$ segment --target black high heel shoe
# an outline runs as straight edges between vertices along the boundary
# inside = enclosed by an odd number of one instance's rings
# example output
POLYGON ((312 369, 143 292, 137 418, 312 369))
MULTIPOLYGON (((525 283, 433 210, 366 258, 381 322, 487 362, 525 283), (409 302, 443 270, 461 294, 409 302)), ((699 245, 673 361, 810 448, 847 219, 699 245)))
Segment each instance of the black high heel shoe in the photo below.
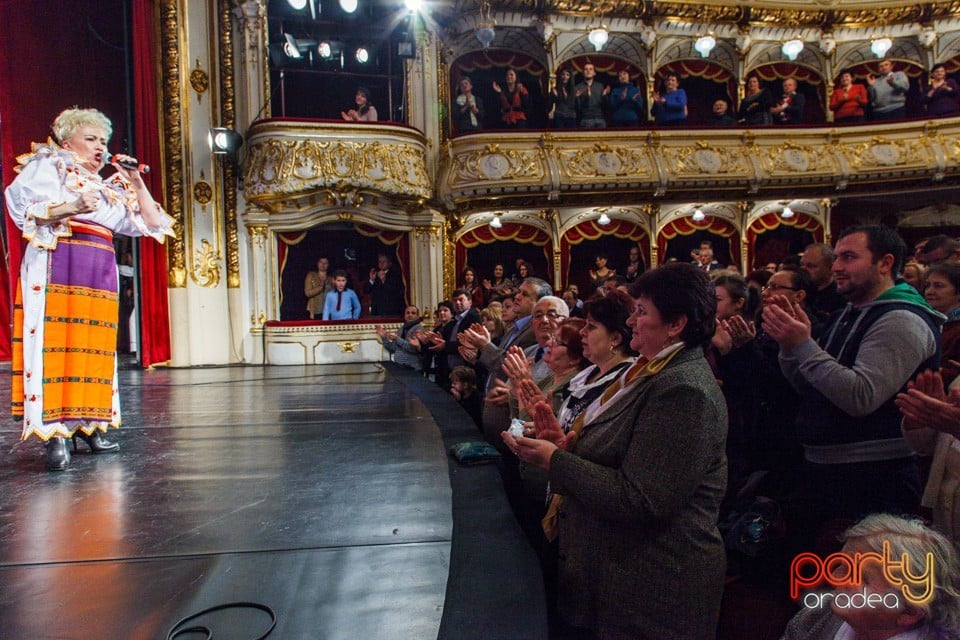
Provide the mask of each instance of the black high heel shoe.
POLYGON ((117 452, 120 448, 119 444, 108 440, 102 437, 101 432, 97 431, 90 435, 88 435, 81 431, 77 431, 71 436, 75 453, 77 450, 77 438, 79 437, 85 441, 91 452, 96 453, 117 452))
POLYGON ((71 458, 65 437, 56 436, 50 438, 46 445, 46 467, 48 471, 61 471, 66 469, 70 463, 71 458))

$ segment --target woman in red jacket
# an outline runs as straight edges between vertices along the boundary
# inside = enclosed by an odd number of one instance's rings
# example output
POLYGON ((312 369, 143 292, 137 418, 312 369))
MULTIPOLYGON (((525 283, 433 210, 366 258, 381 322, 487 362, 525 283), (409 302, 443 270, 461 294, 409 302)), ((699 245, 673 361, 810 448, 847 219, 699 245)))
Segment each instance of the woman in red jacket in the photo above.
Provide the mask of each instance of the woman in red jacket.
POLYGON ((866 87, 861 84, 854 84, 852 74, 848 71, 844 71, 840 76, 839 86, 835 87, 830 100, 830 110, 834 112, 834 123, 844 123, 863 122, 865 114, 864 109, 869 102, 866 87))

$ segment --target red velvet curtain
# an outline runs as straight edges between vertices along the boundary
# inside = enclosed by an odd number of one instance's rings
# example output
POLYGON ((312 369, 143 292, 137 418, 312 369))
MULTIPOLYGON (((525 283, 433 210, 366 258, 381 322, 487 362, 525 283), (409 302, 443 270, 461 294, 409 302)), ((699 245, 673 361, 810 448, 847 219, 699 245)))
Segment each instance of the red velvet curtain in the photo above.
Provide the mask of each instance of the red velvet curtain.
POLYGON ((734 264, 740 264, 741 260, 740 251, 740 244, 737 240, 737 229, 729 222, 721 218, 707 215, 703 221, 698 222, 689 217, 680 218, 669 223, 662 229, 657 239, 659 256, 661 264, 667 254, 668 242, 676 237, 691 235, 698 231, 708 230, 711 234, 730 239, 730 258, 734 264))
MULTIPOLYGON (((133 56, 133 88, 135 115, 135 136, 138 158, 143 162, 155 167, 161 167, 161 155, 158 116, 155 37, 155 0, 133 0, 133 56)), ((140 240, 141 323, 141 358, 144 366, 167 361, 171 358, 166 247, 151 239, 140 240)), ((159 199, 162 189, 162 182, 157 172, 143 176, 152 194, 159 199)))
POLYGON ((815 70, 790 62, 776 62, 762 65, 751 70, 747 75, 756 75, 764 86, 769 89, 774 100, 778 100, 782 94, 780 81, 787 78, 794 78, 798 85, 798 92, 804 94, 805 104, 803 119, 804 123, 813 124, 821 123, 825 120, 826 86, 824 80, 815 70))
POLYGON ((552 283, 553 279, 553 266, 551 257, 552 249, 549 235, 541 229, 521 223, 503 222, 501 228, 497 229, 488 225, 475 228, 462 235, 456 242, 455 255, 455 267, 457 278, 467 264, 467 251, 476 247, 481 244, 489 244, 499 241, 512 241, 522 244, 531 244, 542 247, 547 270, 546 274, 534 273, 538 276, 552 283))
POLYGON ((570 274, 571 246, 579 244, 585 241, 592 241, 606 235, 612 235, 618 238, 628 239, 638 244, 641 252, 641 259, 645 266, 649 266, 650 246, 650 239, 646 231, 640 225, 621 219, 614 219, 607 226, 601 225, 595 220, 587 220, 567 230, 561 239, 561 271, 563 275, 563 285, 567 286, 571 283, 570 274))
POLYGON ((807 231, 812 232, 815 242, 823 242, 824 236, 824 230, 822 224, 813 217, 801 212, 796 212, 793 218, 785 219, 777 212, 770 212, 759 217, 751 223, 747 230, 748 250, 748 264, 753 268, 759 268, 763 265, 753 265, 756 258, 756 245, 758 236, 782 226, 793 227, 800 231, 807 231))
MULTIPOLYGON (((123 42, 123 0, 35 0, 28 2, 0 0, 0 24, 3 28, 3 36, 0 40, 0 137, 2 141, 3 187, 13 181, 16 156, 30 151, 30 142, 44 142, 50 134, 50 124, 60 111, 74 105, 99 108, 114 122, 114 142, 128 139, 125 116, 126 106, 123 56, 109 45, 123 42), (38 34, 56 34, 56 46, 36 46, 38 34)), ((8 254, 8 261, 0 270, 0 304, 0 360, 10 360, 10 295, 16 284, 22 252, 21 232, 4 214, 8 254)))

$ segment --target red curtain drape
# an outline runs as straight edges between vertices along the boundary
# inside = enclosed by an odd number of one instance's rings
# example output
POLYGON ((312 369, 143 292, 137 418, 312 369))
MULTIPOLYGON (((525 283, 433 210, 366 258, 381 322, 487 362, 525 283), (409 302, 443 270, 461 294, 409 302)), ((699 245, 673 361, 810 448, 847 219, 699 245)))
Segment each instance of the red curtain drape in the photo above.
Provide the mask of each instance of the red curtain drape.
POLYGON ((667 64, 660 68, 656 74, 657 79, 665 77, 668 72, 676 73, 681 79, 691 77, 700 78, 724 85, 727 97, 734 99, 737 95, 737 79, 732 74, 717 63, 707 60, 679 60, 667 64))
POLYGON ((823 242, 824 236, 824 230, 822 224, 813 217, 801 212, 796 212, 793 218, 785 219, 777 212, 771 212, 761 216, 752 222, 747 230, 748 250, 748 264, 752 266, 755 258, 757 237, 762 234, 782 226, 792 227, 800 231, 807 231, 812 232, 815 242, 823 242))
POLYGON ((406 304, 410 304, 410 289, 409 276, 411 272, 410 261, 409 232, 403 231, 381 229, 368 225, 358 223, 353 225, 359 234, 369 237, 376 237, 383 245, 395 247, 394 263, 400 265, 402 274, 406 304))
POLYGON ((629 221, 614 218, 609 225, 601 225, 595 220, 587 220, 567 230, 561 238, 561 272, 564 277, 563 286, 570 285, 570 266, 571 252, 570 247, 586 241, 596 240, 602 236, 611 235, 638 243, 641 253, 641 259, 645 265, 649 266, 650 244, 650 237, 642 227, 629 221))
MULTIPOLYGON (((698 222, 689 217, 680 218, 669 223, 661 230, 657 240, 660 259, 667 255, 667 246, 669 241, 681 235, 691 235, 698 231, 708 231, 712 234, 725 238, 731 238, 737 236, 737 230, 729 221, 709 215, 702 221, 698 222)), ((730 242, 730 256, 735 264, 740 264, 741 260, 740 249, 740 243, 734 240, 730 242)))
MULTIPOLYGON (((804 123, 819 123, 824 122, 826 98, 826 83, 816 70, 790 62, 776 62, 762 65, 751 70, 747 75, 756 75, 765 85, 788 78, 794 78, 798 84, 798 92, 803 93, 806 99, 804 114, 804 123), (804 91, 805 85, 809 87, 808 91, 804 91)), ((779 86, 775 87, 767 86, 776 101, 780 97, 781 93, 779 86)))
MULTIPOLYGON (((50 124, 60 111, 74 105, 99 108, 113 121, 114 141, 125 140, 131 135, 126 130, 126 106, 123 57, 102 41, 122 43, 124 26, 121 14, 105 10, 98 0, 74 0, 66 4, 60 0, 34 0, 27 2, 0 0, 0 24, 3 28, 3 36, 0 40, 0 126, 2 143, 3 187, 14 181, 15 156, 29 152, 31 142, 44 142, 50 134, 50 124), (36 46, 38 34, 56 34, 56 46, 36 46)), ((10 296, 18 278, 22 249, 21 231, 4 214, 8 254, 4 277, 0 289, 0 360, 10 360, 10 296)))
MULTIPOLYGON (((499 241, 511 241, 543 247, 544 255, 547 268, 547 274, 541 277, 549 282, 553 282, 553 269, 550 238, 548 234, 542 230, 526 224, 509 222, 503 222, 501 228, 497 229, 487 225, 475 228, 465 233, 457 240, 455 250, 455 273, 459 275, 467 264, 467 252, 481 244, 489 244, 499 241)), ((534 274, 541 278, 540 273, 534 274)))
MULTIPOLYGON (((161 166, 160 140, 157 101, 156 72, 157 64, 154 45, 155 23, 155 0, 133 0, 133 32, 137 37, 133 38, 133 93, 134 99, 136 152, 140 161, 156 167, 161 166)), ((166 247, 150 239, 144 239, 140 241, 141 325, 141 358, 144 367, 171 360, 166 247)), ((157 172, 144 175, 145 181, 152 194, 158 199, 162 191, 162 182, 157 172)))

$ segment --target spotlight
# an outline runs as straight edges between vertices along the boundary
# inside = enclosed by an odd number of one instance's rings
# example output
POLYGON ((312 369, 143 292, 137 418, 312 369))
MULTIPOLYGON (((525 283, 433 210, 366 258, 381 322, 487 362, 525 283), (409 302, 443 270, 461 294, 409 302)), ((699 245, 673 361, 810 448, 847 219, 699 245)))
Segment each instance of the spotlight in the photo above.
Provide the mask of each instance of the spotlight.
POLYGON ((366 64, 369 60, 369 54, 366 48, 360 46, 356 51, 355 57, 358 62, 362 64, 366 64))
POLYGON ((284 34, 286 41, 284 45, 284 51, 288 57, 297 59, 302 57, 296 40, 291 34, 284 34))
POLYGON ((242 144, 243 138, 239 133, 231 129, 230 128, 211 128, 208 137, 208 141, 213 154, 216 155, 222 155, 235 154, 242 144))
POLYGON ((489 224, 493 228, 498 229, 502 227, 502 223, 499 215, 495 213, 492 219, 489 224))
POLYGON ((319 43, 317 50, 321 58, 327 59, 331 58, 332 54, 332 48, 329 42, 324 41, 319 43))
POLYGON ((700 207, 697 207, 692 216, 692 219, 697 222, 702 222, 707 217, 700 207))
POLYGON ((289 33, 284 33, 285 42, 283 45, 283 50, 289 58, 298 59, 303 58, 303 53, 318 44, 315 40, 305 39, 304 40, 298 39, 289 33))
POLYGON ((605 226, 610 224, 611 220, 607 214, 604 212, 598 217, 598 224, 605 226))
POLYGON ((423 0, 405 0, 404 4, 408 11, 415 13, 420 12, 423 7, 423 0))
POLYGON ((339 4, 342 10, 347 13, 351 14, 355 12, 358 7, 358 0, 339 0, 339 4))
POLYGON ((287 0, 288 5, 295 10, 300 11, 307 7, 307 0, 287 0))

